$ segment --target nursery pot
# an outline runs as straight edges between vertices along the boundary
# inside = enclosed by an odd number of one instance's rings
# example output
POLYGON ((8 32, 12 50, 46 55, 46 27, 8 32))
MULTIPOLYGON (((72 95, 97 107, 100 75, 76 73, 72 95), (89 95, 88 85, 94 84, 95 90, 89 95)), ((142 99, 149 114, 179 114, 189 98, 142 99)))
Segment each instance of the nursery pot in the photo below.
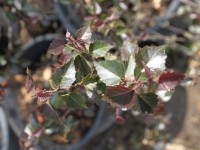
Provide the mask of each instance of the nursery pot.
MULTIPOLYGON (((50 142, 50 146, 45 148, 40 148, 40 146, 36 149, 46 150, 44 149, 53 150, 59 149, 74 150, 78 150, 83 149, 83 146, 87 144, 91 139, 92 138, 98 134, 104 131, 112 125, 114 121, 114 118, 109 115, 107 111, 105 109, 105 103, 101 103, 98 107, 95 117, 95 118, 91 127, 78 143, 74 144, 71 144, 61 145, 50 142)), ((25 127, 25 122, 22 116, 22 112, 19 109, 20 91, 20 87, 23 86, 18 83, 12 83, 14 82, 10 83, 10 87, 6 90, 5 100, 4 104, 8 122, 10 126, 14 132, 18 137, 20 137, 25 127)), ((41 36, 28 43, 24 46, 23 47, 21 53, 20 53, 14 58, 19 59, 27 59, 31 62, 30 65, 31 66, 36 62, 34 61, 39 61, 41 56, 45 54, 46 54, 48 48, 50 43, 55 37, 55 35, 44 35, 46 36, 41 36)), ((21 67, 25 69, 24 65, 21 67)))
POLYGON ((1 150, 8 150, 9 140, 9 131, 7 122, 5 113, 3 108, 0 106, 0 132, 1 134, 0 147, 1 150))

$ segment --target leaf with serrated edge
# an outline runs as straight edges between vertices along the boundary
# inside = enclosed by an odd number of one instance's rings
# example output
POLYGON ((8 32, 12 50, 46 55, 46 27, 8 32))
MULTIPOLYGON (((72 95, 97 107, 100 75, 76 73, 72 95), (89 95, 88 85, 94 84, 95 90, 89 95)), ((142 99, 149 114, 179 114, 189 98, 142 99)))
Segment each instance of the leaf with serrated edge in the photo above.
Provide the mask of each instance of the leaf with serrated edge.
POLYGON ((38 100, 43 103, 46 103, 51 97, 52 93, 50 92, 45 91, 47 90, 40 90, 42 91, 38 91, 36 95, 37 95, 38 100))
POLYGON ((26 82, 25 85, 27 92, 28 93, 34 93, 36 91, 36 87, 32 77, 30 74, 28 67, 26 72, 27 72, 26 82))
POLYGON ((50 104, 55 108, 60 108, 67 105, 65 105, 65 101, 64 97, 57 93, 53 95, 50 100, 50 104))
POLYGON ((75 108, 87 108, 86 103, 85 105, 84 97, 82 96, 78 93, 69 93, 71 94, 67 95, 65 100, 68 107, 75 108))
POLYGON ((92 34, 91 31, 90 26, 85 26, 81 28, 77 31, 76 36, 78 38, 82 40, 87 43, 90 43, 92 34))
POLYGON ((123 78, 125 74, 125 69, 124 65, 116 60, 105 60, 107 61, 103 61, 94 63, 96 69, 101 81, 105 83, 107 85, 116 85, 120 83, 122 77, 123 78))
POLYGON ((60 118, 58 114, 52 107, 48 101, 47 103, 43 104, 42 105, 38 107, 39 112, 40 112, 49 119, 51 119, 55 121, 55 123, 61 124, 62 125, 66 127, 68 127, 68 125, 65 125, 61 119, 60 118))
POLYGON ((144 94, 139 94, 138 96, 138 100, 139 106, 141 111, 144 112, 152 113, 158 102, 158 99, 156 94, 152 93, 142 93, 144 94))
POLYGON ((120 49, 121 57, 122 61, 127 61, 131 55, 134 56, 135 54, 136 53, 137 53, 139 49, 137 45, 130 42, 126 42, 128 41, 124 42, 121 48, 120 49))
POLYGON ((92 68, 91 64, 88 60, 88 59, 81 55, 77 55, 79 56, 76 56, 75 60, 74 63, 75 61, 75 66, 76 70, 82 74, 82 75, 86 76, 92 72, 92 68))
POLYGON ((60 39, 54 39, 50 45, 48 51, 48 52, 54 55, 58 55, 63 52, 64 47, 65 49, 66 44, 64 40, 60 39))
POLYGON ((183 74, 175 72, 176 71, 173 71, 169 70, 171 71, 166 71, 161 74, 158 80, 159 85, 159 89, 162 90, 166 90, 168 91, 175 88, 180 82, 182 79, 183 81, 184 76, 183 74))
POLYGON ((141 62, 142 60, 146 65, 146 66, 155 71, 157 70, 158 71, 163 71, 165 68, 165 60, 167 56, 166 57, 165 50, 165 46, 161 46, 157 47, 153 46, 150 47, 148 46, 145 47, 140 50, 142 58, 141 62))
POLYGON ((98 80, 98 79, 96 75, 88 74, 87 76, 82 79, 82 83, 85 85, 99 81, 98 80))
POLYGON ((90 44, 89 51, 92 52, 92 53, 94 57, 104 57, 106 54, 113 46, 109 44, 102 41, 97 41, 99 40, 95 41, 94 43, 90 44))
POLYGON ((125 74, 125 78, 127 78, 131 80, 134 80, 135 79, 134 75, 134 71, 136 66, 135 58, 134 60, 133 56, 130 56, 128 62, 127 61, 127 66, 125 74))
POLYGON ((111 86, 107 87, 106 91, 105 92, 105 96, 103 97, 103 101, 104 100, 109 103, 113 106, 121 109, 128 110, 132 108, 136 101, 135 92, 134 90, 120 85, 115 85, 117 86, 111 86))
POLYGON ((51 77, 51 82, 54 88, 55 87, 66 88, 70 87, 75 80, 76 79, 75 76, 76 72, 75 70, 74 61, 72 60, 70 61, 61 68, 57 69, 57 70, 51 77))

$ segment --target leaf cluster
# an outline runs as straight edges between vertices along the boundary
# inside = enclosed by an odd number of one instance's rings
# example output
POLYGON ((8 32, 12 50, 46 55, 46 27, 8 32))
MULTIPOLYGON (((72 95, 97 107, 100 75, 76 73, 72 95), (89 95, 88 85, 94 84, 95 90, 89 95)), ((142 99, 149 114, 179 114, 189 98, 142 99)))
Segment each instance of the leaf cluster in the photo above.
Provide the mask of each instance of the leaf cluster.
MULTIPOLYGON (((57 62, 53 66, 53 73, 49 81, 51 86, 51 90, 37 89, 35 84, 28 70, 27 73, 27 79, 26 86, 28 92, 33 92, 41 103, 48 104, 51 108, 78 109, 85 109, 91 106, 91 104, 98 104, 101 100, 105 101, 118 110, 127 110, 134 109, 143 112, 152 113, 157 105, 159 99, 156 93, 158 90, 169 91, 176 87, 184 77, 182 74, 169 70, 165 70, 165 61, 166 57, 165 50, 165 46, 153 47, 155 46, 140 48, 131 42, 125 41, 121 47, 117 47, 120 53, 114 56, 110 51, 114 46, 105 41, 96 40, 92 40, 92 34, 89 26, 85 26, 77 31, 75 38, 67 30, 66 37, 66 41, 59 39, 55 39, 50 45, 49 52, 57 58, 57 62)), ((118 112, 117 118, 120 118, 118 112)))

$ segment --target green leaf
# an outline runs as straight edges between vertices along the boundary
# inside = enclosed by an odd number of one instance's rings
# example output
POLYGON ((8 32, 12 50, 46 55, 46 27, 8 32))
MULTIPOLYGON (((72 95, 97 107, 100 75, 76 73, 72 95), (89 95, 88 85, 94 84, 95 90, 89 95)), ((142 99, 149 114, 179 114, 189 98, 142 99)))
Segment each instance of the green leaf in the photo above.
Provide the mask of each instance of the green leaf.
POLYGON ((77 72, 81 72, 79 73, 83 76, 86 76, 92 72, 92 67, 89 61, 86 61, 88 60, 84 57, 79 55, 75 58, 75 67, 77 72))
POLYGON ((86 104, 85 103, 86 99, 85 101, 85 96, 84 98, 81 94, 77 93, 71 93, 65 97, 67 99, 65 99, 67 106, 71 108, 75 108, 80 109, 87 108, 86 104))
POLYGON ((106 88, 106 84, 100 81, 98 83, 97 81, 97 86, 98 90, 102 91, 100 92, 105 92, 106 88))
POLYGON ((97 76, 92 74, 88 74, 87 76, 83 78, 82 83, 85 85, 87 85, 91 83, 97 82, 98 80, 97 76))
POLYGON ((139 77, 137 79, 140 81, 144 81, 142 82, 148 81, 148 79, 145 74, 144 72, 141 72, 139 77))
POLYGON ((95 41, 94 43, 90 44, 89 51, 92 52, 92 53, 94 57, 104 57, 106 54, 113 46, 109 44, 102 41, 97 41, 99 40, 95 41))
POLYGON ((63 50, 63 51, 66 55, 66 53, 71 53, 73 49, 74 50, 75 49, 71 46, 67 44, 63 50))
POLYGON ((57 70, 51 77, 50 81, 52 85, 55 89, 55 87, 65 88, 70 87, 75 80, 76 79, 75 76, 76 72, 75 70, 74 61, 72 60, 70 61, 62 67, 63 68, 57 69, 57 70))
POLYGON ((137 62, 134 70, 134 76, 137 81, 138 79, 141 75, 141 70, 137 64, 137 62))
POLYGON ((165 68, 165 60, 167 56, 166 57, 165 50, 165 46, 160 46, 158 47, 154 46, 148 47, 150 46, 147 46, 141 49, 140 50, 136 55, 136 60, 138 65, 142 68, 143 68, 143 66, 142 62, 144 62, 146 65, 148 67, 154 71, 158 71, 160 72, 164 70, 165 68))
POLYGON ((122 61, 127 61, 131 55, 132 56, 134 57, 136 53, 137 53, 139 49, 137 45, 133 43, 125 41, 120 49, 121 57, 122 61))
POLYGON ((107 60, 105 61, 97 62, 94 64, 101 81, 105 83, 107 85, 118 85, 120 82, 122 77, 123 78, 125 74, 125 68, 123 64, 116 60, 107 60))
POLYGON ((141 94, 138 94, 138 103, 141 111, 144 112, 152 113, 158 102, 158 99, 156 94, 152 93, 145 93, 141 94))
POLYGON ((126 67, 125 78, 127 78, 131 80, 134 80, 135 79, 134 75, 135 75, 134 71, 136 66, 135 58, 134 60, 133 56, 130 56, 128 61, 126 65, 128 65, 126 67))
POLYGON ((64 106, 66 106, 65 103, 65 97, 62 96, 57 93, 56 94, 52 96, 50 100, 50 104, 55 108, 60 108, 64 106))
POLYGON ((85 26, 81 28, 76 32, 76 37, 82 40, 86 43, 90 43, 91 41, 91 37, 92 35, 91 31, 90 26, 85 26))
POLYGON ((76 73, 76 80, 77 82, 81 82, 82 81, 84 77, 82 73, 78 71, 76 73))

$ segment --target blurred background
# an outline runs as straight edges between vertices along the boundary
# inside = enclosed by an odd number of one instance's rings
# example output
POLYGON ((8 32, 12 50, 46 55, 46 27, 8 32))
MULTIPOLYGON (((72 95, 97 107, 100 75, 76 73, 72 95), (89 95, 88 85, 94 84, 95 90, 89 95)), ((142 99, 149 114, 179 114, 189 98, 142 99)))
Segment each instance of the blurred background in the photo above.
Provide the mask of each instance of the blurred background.
POLYGON ((40 87, 48 87, 45 83, 49 80, 51 73, 51 65, 54 59, 47 51, 52 40, 56 38, 61 38, 65 39, 65 34, 68 29, 73 36, 81 26, 90 24, 93 32, 93 39, 102 39, 107 41, 114 46, 113 53, 117 53, 124 40, 136 43, 141 47, 154 45, 155 46, 166 44, 167 46, 166 52, 167 56, 166 64, 167 68, 174 69, 188 76, 183 83, 172 92, 162 95, 162 100, 159 105, 154 114, 149 115, 140 113, 135 111, 123 112, 123 116, 126 121, 123 125, 116 124, 113 118, 113 113, 109 106, 102 106, 91 111, 84 112, 84 119, 76 117, 79 123, 74 125, 74 133, 79 136, 68 141, 65 136, 58 134, 51 134, 54 130, 50 130, 46 131, 46 136, 50 135, 51 142, 43 142, 44 146, 37 149, 59 149, 74 150, 78 149, 97 150, 200 150, 200 88, 199 84, 200 66, 200 0, 0 0, 0 110, 0 149, 5 150, 19 150, 22 143, 28 150, 37 138, 24 143, 22 134, 26 125, 34 115, 33 115, 35 103, 32 97, 26 93, 25 84, 27 66, 31 70, 34 79, 40 87))

